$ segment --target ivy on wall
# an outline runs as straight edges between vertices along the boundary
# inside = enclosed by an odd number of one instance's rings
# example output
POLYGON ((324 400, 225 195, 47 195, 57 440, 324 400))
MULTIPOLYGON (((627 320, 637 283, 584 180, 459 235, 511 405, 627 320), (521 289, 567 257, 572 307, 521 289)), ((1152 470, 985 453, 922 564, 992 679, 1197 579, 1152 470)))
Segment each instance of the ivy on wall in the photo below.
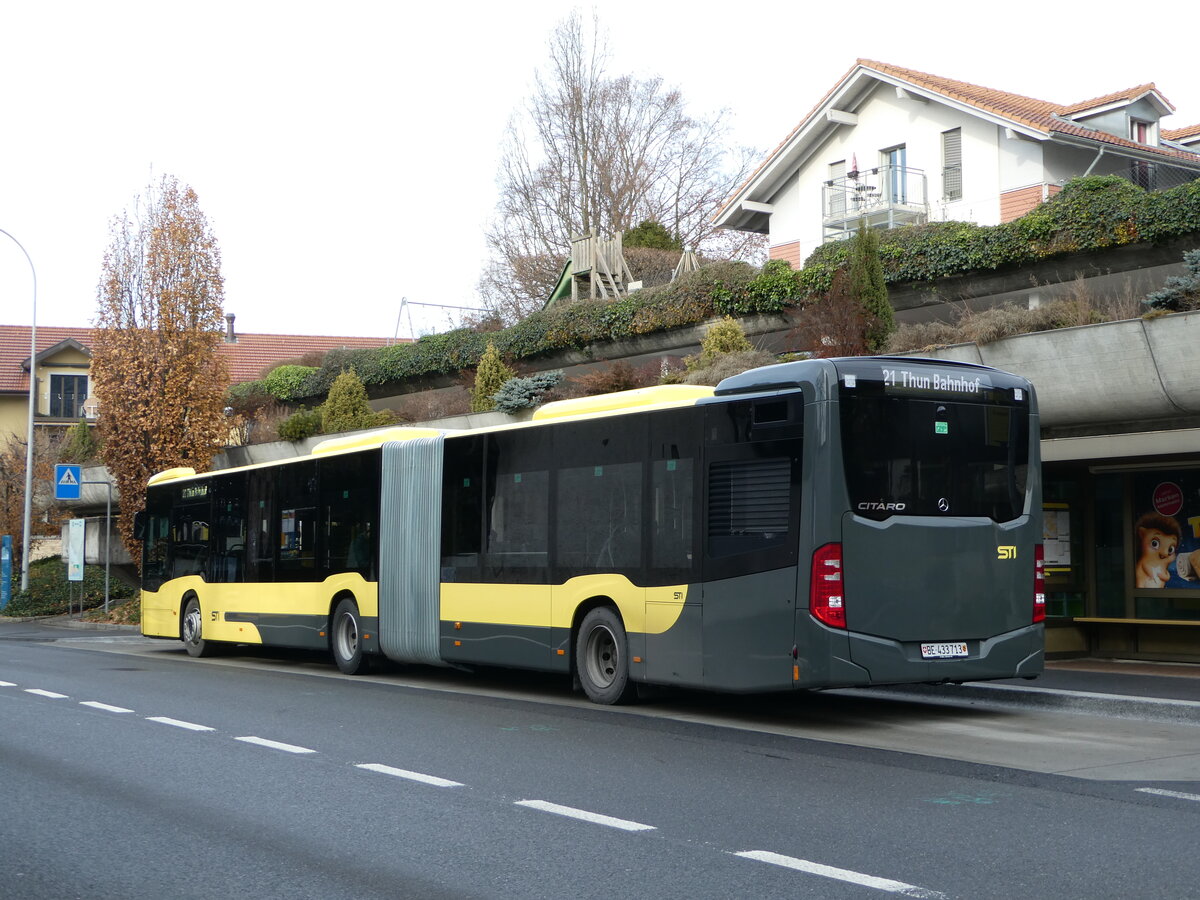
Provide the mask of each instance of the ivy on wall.
MULTIPOLYGON (((450 374, 477 366, 489 342, 493 342, 503 359, 515 360, 697 324, 715 316, 775 313, 810 302, 828 293, 835 273, 848 263, 849 242, 841 241, 818 246, 798 272, 781 260, 770 261, 760 270, 739 262, 716 262, 668 284, 644 289, 615 301, 581 301, 545 309, 500 332, 482 333, 464 329, 423 337, 414 343, 375 349, 334 351, 289 392, 296 398, 324 396, 339 373, 352 367, 367 386, 438 374, 450 374)), ((1117 176, 1091 176, 1070 181, 1061 192, 1020 219, 991 227, 962 222, 931 223, 879 232, 879 250, 886 284, 932 281, 949 276, 1026 264, 1052 256, 1140 242, 1156 242, 1200 231, 1200 180, 1152 194, 1117 176)))

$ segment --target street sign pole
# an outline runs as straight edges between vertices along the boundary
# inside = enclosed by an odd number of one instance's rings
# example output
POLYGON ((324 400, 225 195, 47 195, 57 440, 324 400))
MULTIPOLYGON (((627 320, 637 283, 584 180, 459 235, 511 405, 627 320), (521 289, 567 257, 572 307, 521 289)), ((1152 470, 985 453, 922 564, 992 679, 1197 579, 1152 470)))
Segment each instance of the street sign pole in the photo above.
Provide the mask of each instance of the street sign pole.
POLYGON ((12 536, 7 534, 0 537, 0 613, 6 608, 11 598, 12 588, 12 536))

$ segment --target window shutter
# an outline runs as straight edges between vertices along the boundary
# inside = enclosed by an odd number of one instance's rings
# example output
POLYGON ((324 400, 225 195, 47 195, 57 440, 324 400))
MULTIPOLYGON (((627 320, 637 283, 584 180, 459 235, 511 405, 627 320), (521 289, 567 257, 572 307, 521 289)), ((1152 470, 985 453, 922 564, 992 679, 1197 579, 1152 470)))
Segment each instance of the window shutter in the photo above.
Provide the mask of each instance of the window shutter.
POLYGON ((957 128, 942 133, 943 141, 943 191, 945 200, 958 200, 962 198, 962 172, 961 129, 957 128))

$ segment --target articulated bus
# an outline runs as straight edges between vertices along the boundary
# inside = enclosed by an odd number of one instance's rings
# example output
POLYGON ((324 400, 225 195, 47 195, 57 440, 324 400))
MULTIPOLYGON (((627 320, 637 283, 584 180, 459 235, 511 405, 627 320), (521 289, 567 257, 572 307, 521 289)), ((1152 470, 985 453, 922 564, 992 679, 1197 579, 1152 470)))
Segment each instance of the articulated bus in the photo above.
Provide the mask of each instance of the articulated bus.
POLYGON ((928 359, 864 357, 791 362, 746 371, 716 387, 663 386, 546 404, 527 422, 463 431, 403 427, 327 440, 304 457, 201 474, 177 468, 152 477, 139 527, 143 542, 142 633, 182 641, 193 657, 239 643, 325 650, 348 675, 364 672, 377 660, 463 667, 514 667, 563 673, 600 704, 626 701, 644 684, 736 692, 1033 677, 1044 668, 1044 610, 1038 421, 1034 391, 1025 379, 984 366, 928 359))

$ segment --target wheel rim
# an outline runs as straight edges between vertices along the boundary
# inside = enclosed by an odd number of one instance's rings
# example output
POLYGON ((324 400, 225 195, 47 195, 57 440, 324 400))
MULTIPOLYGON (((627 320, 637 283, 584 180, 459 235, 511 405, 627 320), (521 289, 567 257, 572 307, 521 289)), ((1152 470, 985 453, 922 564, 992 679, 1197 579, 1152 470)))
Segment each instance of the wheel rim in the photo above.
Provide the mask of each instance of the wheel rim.
POLYGON ((619 646, 612 631, 604 625, 596 625, 588 636, 585 655, 585 664, 590 681, 601 689, 610 687, 618 677, 620 662, 619 646))
POLYGON ((183 625, 183 638, 186 643, 192 644, 196 644, 200 641, 201 625, 201 617, 199 607, 193 604, 188 607, 185 613, 183 625))
POLYGON ((339 656, 344 660, 350 660, 355 656, 358 646, 358 635, 357 624, 353 615, 344 612, 339 619, 335 633, 335 642, 339 656))

